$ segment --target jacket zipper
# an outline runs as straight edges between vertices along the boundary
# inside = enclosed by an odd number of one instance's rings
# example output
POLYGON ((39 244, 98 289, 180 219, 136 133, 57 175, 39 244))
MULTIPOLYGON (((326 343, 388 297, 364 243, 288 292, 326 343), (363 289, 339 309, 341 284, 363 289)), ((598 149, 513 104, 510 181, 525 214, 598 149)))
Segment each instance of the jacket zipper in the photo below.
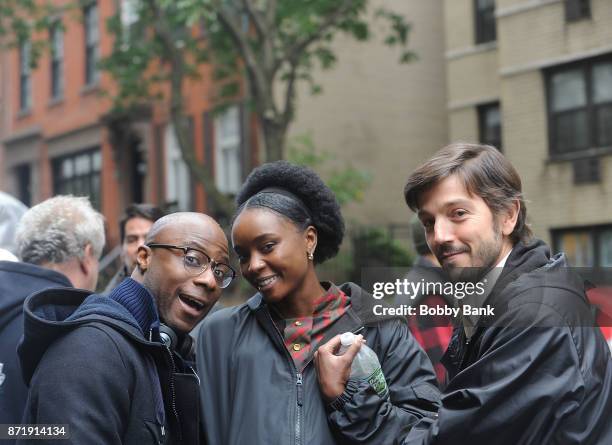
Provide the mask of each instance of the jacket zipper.
POLYGON ((297 406, 296 423, 295 432, 296 430, 295 439, 296 445, 301 444, 301 417, 303 402, 303 376, 301 372, 298 372, 296 375, 297 402, 298 408, 297 406))
MULTIPOLYGON (((268 311, 266 309, 266 313, 280 340, 283 347, 282 348, 292 368, 294 369, 296 378, 296 412, 295 435, 295 445, 301 445, 302 426, 301 417, 302 419, 303 392, 303 373, 297 370, 297 368, 290 354, 285 347, 283 337, 268 311)), ((365 326, 361 326, 352 331, 355 335, 363 330, 365 326)), ((304 365, 302 369, 305 370, 312 360, 312 356, 304 365)))
POLYGON ((296 421, 294 427, 295 434, 294 435, 296 445, 301 445, 301 419, 303 400, 303 374, 299 371, 297 369, 290 354, 285 347, 283 337, 267 309, 266 312, 268 318, 275 330, 281 342, 282 348, 289 362, 295 373, 296 379, 296 421))
MULTIPOLYGON (((178 412, 176 406, 176 399, 175 386, 174 375, 176 371, 176 366, 170 350, 168 346, 164 345, 170 359, 172 367, 170 378, 171 405, 173 413, 177 422, 177 428, 178 426, 177 433, 179 442, 182 440, 182 434, 180 426, 180 422, 178 412)), ((162 428, 162 434, 165 432, 162 428)))

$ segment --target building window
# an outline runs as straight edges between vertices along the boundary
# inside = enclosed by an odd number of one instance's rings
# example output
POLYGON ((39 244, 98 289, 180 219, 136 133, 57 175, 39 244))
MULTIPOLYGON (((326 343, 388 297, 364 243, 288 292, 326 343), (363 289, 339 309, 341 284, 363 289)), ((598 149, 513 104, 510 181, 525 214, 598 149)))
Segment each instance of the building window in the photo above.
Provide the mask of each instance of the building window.
POLYGON ((502 126, 500 106, 498 102, 494 103, 482 105, 477 108, 479 123, 479 138, 481 143, 491 145, 497 148, 501 151, 502 147, 502 126))
POLYGON ((124 28, 128 28, 137 22, 139 17, 138 14, 139 0, 121 0, 121 11, 120 16, 122 25, 124 28))
POLYGON ((189 169, 183 159, 178 143, 173 125, 169 124, 166 128, 164 141, 166 152, 166 207, 173 211, 186 211, 191 210, 191 181, 189 169))
POLYGON ((554 252, 565 252, 571 267, 612 267, 612 225, 600 226, 584 227, 573 229, 568 229, 552 230, 554 252))
POLYGON ((218 190, 223 193, 230 193, 235 194, 239 190, 242 180, 241 143, 241 126, 239 106, 232 106, 215 119, 215 179, 218 190))
POLYGON ((22 202, 29 208, 32 204, 32 182, 31 165, 28 163, 19 165, 15 169, 15 175, 17 183, 17 198, 22 202))
POLYGON ((97 83, 99 75, 97 65, 99 58, 99 40, 98 17, 98 8, 96 3, 93 3, 86 6, 84 10, 84 23, 85 45, 85 81, 87 85, 91 85, 97 83))
POLYGON ((590 0, 565 0, 565 13, 566 21, 570 22, 580 20, 585 18, 589 18, 591 13, 590 8, 590 0))
POLYGON ((484 43, 496 40, 495 2, 495 0, 474 0, 475 20, 475 38, 476 44, 484 43))
POLYGON ((138 38, 139 34, 137 29, 137 25, 139 18, 140 0, 121 0, 121 6, 120 15, 124 44, 129 44, 130 41, 138 38))
POLYGON ((577 65, 555 69, 547 73, 550 149, 551 155, 557 155, 581 151, 591 148, 612 146, 612 126, 608 124, 612 121, 612 59, 608 58, 603 60, 587 61, 577 65))
POLYGON ((101 153, 98 147, 54 159, 52 164, 53 170, 53 185, 55 194, 70 194, 78 196, 88 196, 95 208, 100 209, 101 203, 101 187, 100 183, 101 161, 101 153))
POLYGON ((56 99, 63 97, 63 84, 64 62, 63 30, 61 23, 57 22, 51 27, 50 33, 51 51, 51 98, 56 99))
POLYGON ((20 100, 20 110, 25 111, 30 109, 32 105, 32 94, 31 71, 31 44, 28 40, 21 44, 19 49, 20 67, 20 72, 19 76, 20 80, 19 86, 20 100))

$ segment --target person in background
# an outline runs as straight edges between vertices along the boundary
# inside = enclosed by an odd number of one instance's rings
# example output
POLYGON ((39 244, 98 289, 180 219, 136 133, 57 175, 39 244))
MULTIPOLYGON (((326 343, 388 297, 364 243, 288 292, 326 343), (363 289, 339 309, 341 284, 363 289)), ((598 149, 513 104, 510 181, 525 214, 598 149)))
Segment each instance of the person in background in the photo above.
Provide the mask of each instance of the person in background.
POLYGON ((71 289, 51 289, 30 296, 24 304, 25 322, 24 337, 18 351, 24 378, 31 387, 22 423, 35 424, 68 424, 71 431, 66 444, 200 444, 198 378, 188 362, 193 349, 188 333, 208 312, 236 274, 228 264, 229 256, 226 236, 215 220, 204 214, 185 212, 167 215, 155 222, 147 236, 145 244, 138 248, 137 265, 132 274, 109 294, 97 294, 71 289))
MULTIPOLYGON (((337 254, 344 232, 344 223, 335 195, 311 169, 280 161, 261 166, 251 173, 237 195, 238 208, 232 226, 232 244, 239 259, 242 276, 258 291, 253 297, 238 307, 222 309, 205 319, 198 338, 196 356, 202 380, 201 392, 206 443, 227 445, 292 443, 326 445, 345 443, 389 444, 406 426, 435 413, 439 394, 431 364, 410 333, 404 318, 374 318, 371 309, 374 299, 356 284, 348 283, 338 286, 330 282, 320 282, 314 267, 337 254), (378 394, 367 381, 352 380, 346 389, 331 384, 320 392, 313 359, 325 342, 336 351, 340 344, 339 334, 347 331, 360 332, 378 356, 388 385, 388 393, 378 394)), ((349 360, 356 348, 352 347, 339 359, 349 360)))
POLYGON ((16 228, 19 221, 22 216, 28 209, 23 203, 7 193, 0 191, 0 248, 8 251, 13 254, 16 254, 15 235, 16 228))
POLYGON ((23 303, 28 295, 47 288, 70 287, 92 290, 96 287, 98 272, 98 263, 105 241, 103 216, 92 208, 88 197, 56 196, 33 207, 22 216, 16 231, 16 246, 20 262, 0 261, 0 373, 4 374, 0 387, 0 424, 20 424, 27 397, 27 390, 21 375, 16 349, 23 332, 23 303))
POLYGON ((164 212, 159 208, 151 204, 144 203, 140 204, 132 204, 127 207, 119 225, 120 232, 121 252, 120 257, 121 261, 121 265, 119 269, 106 286, 104 292, 110 292, 120 284, 125 278, 130 276, 136 265, 136 259, 138 248, 143 245, 146 237, 154 222, 164 216, 164 212))
MULTIPOLYGON (((446 372, 441 359, 449 344, 453 329, 451 317, 445 316, 414 315, 407 317, 410 330, 415 338, 427 354, 433 365, 440 387, 443 387, 446 381, 446 372)), ((411 230, 413 246, 417 254, 413 267, 404 278, 410 282, 444 283, 447 279, 437 259, 431 252, 427 243, 423 227, 416 215, 411 222, 411 230)), ((406 305, 417 307, 424 305, 431 307, 442 307, 453 304, 452 297, 429 292, 424 290, 415 295, 400 294, 395 296, 395 306, 406 305)))

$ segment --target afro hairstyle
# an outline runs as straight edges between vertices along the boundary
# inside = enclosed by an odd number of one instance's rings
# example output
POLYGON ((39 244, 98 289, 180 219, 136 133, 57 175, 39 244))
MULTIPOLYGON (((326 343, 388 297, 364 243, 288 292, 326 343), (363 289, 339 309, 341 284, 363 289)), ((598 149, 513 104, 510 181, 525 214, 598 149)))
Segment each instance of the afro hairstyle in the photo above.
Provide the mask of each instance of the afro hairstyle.
MULTIPOLYGON (((276 161, 261 165, 251 172, 236 197, 238 209, 236 216, 245 208, 251 207, 247 201, 264 189, 273 187, 285 190, 298 197, 307 208, 312 219, 312 225, 316 228, 318 238, 317 247, 314 254, 314 262, 318 264, 336 255, 338 251, 344 235, 345 227, 339 204, 334 194, 315 172, 308 167, 300 166, 284 161, 276 161)), ((293 220, 290 216, 279 212, 299 226, 300 222, 293 220)))

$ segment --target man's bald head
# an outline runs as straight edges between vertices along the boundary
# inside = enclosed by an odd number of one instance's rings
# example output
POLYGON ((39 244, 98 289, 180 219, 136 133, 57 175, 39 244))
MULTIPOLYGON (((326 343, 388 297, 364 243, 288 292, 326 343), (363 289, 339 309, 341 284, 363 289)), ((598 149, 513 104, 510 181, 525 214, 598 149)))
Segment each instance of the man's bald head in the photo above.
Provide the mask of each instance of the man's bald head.
POLYGON ((166 229, 172 230, 173 227, 179 226, 185 224, 196 225, 200 224, 208 226, 213 230, 216 228, 221 234, 225 235, 220 225, 211 217, 203 213, 191 212, 176 212, 164 216, 156 221, 151 228, 146 238, 146 243, 150 243, 155 242, 157 235, 166 229))
POLYGON ((187 333, 204 317, 220 297, 221 289, 221 277, 214 271, 219 269, 214 264, 229 264, 229 253, 227 237, 217 222, 206 214, 191 212, 179 212, 164 216, 155 222, 148 233, 145 244, 139 247, 137 258, 138 266, 132 275, 134 279, 142 283, 154 296, 162 322, 182 333, 187 333), (198 268, 191 267, 194 263, 204 265, 198 275, 198 268))

